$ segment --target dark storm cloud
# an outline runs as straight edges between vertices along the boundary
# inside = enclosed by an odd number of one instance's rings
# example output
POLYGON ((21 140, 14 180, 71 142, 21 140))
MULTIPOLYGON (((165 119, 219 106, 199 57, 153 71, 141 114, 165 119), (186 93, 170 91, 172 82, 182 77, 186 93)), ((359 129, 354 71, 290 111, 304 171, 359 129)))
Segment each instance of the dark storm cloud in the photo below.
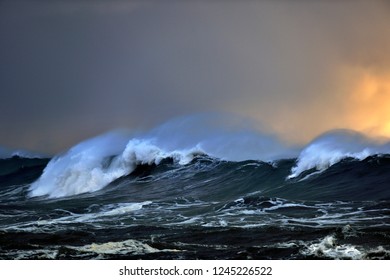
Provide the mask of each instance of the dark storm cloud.
POLYGON ((36 2, 3 2, 0 36, 5 39, 1 47, 1 80, 3 101, 1 107, 3 127, 8 127, 13 133, 4 139, 9 142, 18 134, 27 136, 45 141, 46 137, 55 137, 63 129, 61 137, 68 139, 77 134, 93 134, 118 126, 151 125, 178 114, 210 109, 217 100, 209 97, 218 91, 226 91, 229 87, 222 88, 226 78, 230 76, 227 69, 221 72, 224 61, 223 52, 214 41, 212 33, 208 32, 207 22, 200 21, 196 24, 190 10, 176 7, 176 2, 168 2, 164 4, 117 1, 52 2, 40 1, 36 2))
POLYGON ((175 116, 208 111, 229 111, 250 116, 289 139, 304 140, 332 127, 350 124, 347 119, 339 119, 340 112, 348 112, 348 82, 363 75, 355 69, 372 69, 372 73, 387 73, 390 64, 386 54, 390 37, 382 31, 390 28, 387 6, 381 1, 267 1, 118 1, 3 1, 0 5, 0 88, 1 100, 0 107, 1 145, 19 148, 27 148, 54 152, 68 147, 85 138, 118 127, 149 128, 175 116))

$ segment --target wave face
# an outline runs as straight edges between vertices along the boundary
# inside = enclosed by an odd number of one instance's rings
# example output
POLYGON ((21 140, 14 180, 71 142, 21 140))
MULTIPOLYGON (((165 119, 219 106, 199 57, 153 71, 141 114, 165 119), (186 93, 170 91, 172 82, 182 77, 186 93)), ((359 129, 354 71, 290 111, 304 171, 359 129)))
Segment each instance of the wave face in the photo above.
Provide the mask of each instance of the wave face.
POLYGON ((0 160, 0 258, 9 259, 238 259, 390 259, 390 155, 387 143, 379 143, 351 131, 335 131, 321 136, 300 150, 285 146, 273 136, 237 129, 229 125, 219 129, 208 123, 209 131, 200 129, 201 125, 196 120, 189 124, 177 120, 143 134, 131 135, 120 132, 109 133, 80 143, 65 153, 49 159, 14 157, 0 160), (265 153, 250 153, 261 146, 265 153), (191 137, 181 134, 189 129, 193 132, 191 137), (239 144, 240 135, 247 140, 239 144))

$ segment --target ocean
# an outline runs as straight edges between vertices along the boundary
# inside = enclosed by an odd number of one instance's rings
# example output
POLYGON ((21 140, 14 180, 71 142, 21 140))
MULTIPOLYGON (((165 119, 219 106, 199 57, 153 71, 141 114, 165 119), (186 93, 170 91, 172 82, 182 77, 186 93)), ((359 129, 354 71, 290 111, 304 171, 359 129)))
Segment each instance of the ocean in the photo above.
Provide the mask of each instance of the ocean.
MULTIPOLYGON (((348 131, 336 131, 319 137, 304 147, 282 154, 277 153, 280 144, 267 141, 269 149, 260 152, 269 158, 259 159, 243 159, 236 155, 247 153, 242 147, 256 147, 252 138, 236 137, 247 141, 240 146, 234 141, 224 147, 227 135, 211 137, 208 143, 194 139, 196 145, 170 140, 164 144, 159 133, 154 139, 150 134, 142 137, 131 137, 118 133, 109 133, 83 142, 63 153, 49 158, 16 154, 0 159, 0 259, 256 259, 390 259, 390 151, 388 143, 377 143, 359 134, 348 131), (229 152, 238 147, 234 156, 229 152)), ((169 133, 164 138, 177 139, 177 135, 169 133)))

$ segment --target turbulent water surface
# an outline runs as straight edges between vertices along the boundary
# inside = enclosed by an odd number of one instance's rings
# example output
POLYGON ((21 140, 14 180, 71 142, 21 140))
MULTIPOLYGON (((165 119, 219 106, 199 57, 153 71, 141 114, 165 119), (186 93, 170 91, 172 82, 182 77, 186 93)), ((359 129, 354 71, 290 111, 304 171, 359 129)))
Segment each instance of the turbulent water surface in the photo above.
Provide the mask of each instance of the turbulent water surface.
POLYGON ((196 145, 187 149, 169 149, 149 140, 104 136, 79 144, 66 153, 50 159, 40 158, 8 157, 0 160, 0 259, 257 259, 390 259, 390 156, 387 145, 369 143, 358 135, 347 133, 334 133, 315 140, 294 157, 268 160, 229 160, 207 151, 207 145, 196 145))

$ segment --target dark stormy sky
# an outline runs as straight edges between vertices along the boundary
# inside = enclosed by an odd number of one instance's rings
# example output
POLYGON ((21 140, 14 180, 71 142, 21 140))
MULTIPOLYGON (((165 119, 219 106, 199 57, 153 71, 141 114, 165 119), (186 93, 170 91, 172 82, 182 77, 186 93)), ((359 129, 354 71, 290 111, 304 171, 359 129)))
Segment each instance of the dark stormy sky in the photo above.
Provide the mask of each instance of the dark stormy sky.
POLYGON ((292 143, 305 143, 321 133, 334 128, 350 128, 376 136, 390 136, 390 5, 388 1, 299 1, 221 1, 121 1, 15 1, 0 1, 0 147, 21 148, 51 153, 59 152, 86 138, 115 128, 148 129, 177 116, 206 112, 229 112, 252 118, 264 129, 278 134, 281 138, 292 143))

